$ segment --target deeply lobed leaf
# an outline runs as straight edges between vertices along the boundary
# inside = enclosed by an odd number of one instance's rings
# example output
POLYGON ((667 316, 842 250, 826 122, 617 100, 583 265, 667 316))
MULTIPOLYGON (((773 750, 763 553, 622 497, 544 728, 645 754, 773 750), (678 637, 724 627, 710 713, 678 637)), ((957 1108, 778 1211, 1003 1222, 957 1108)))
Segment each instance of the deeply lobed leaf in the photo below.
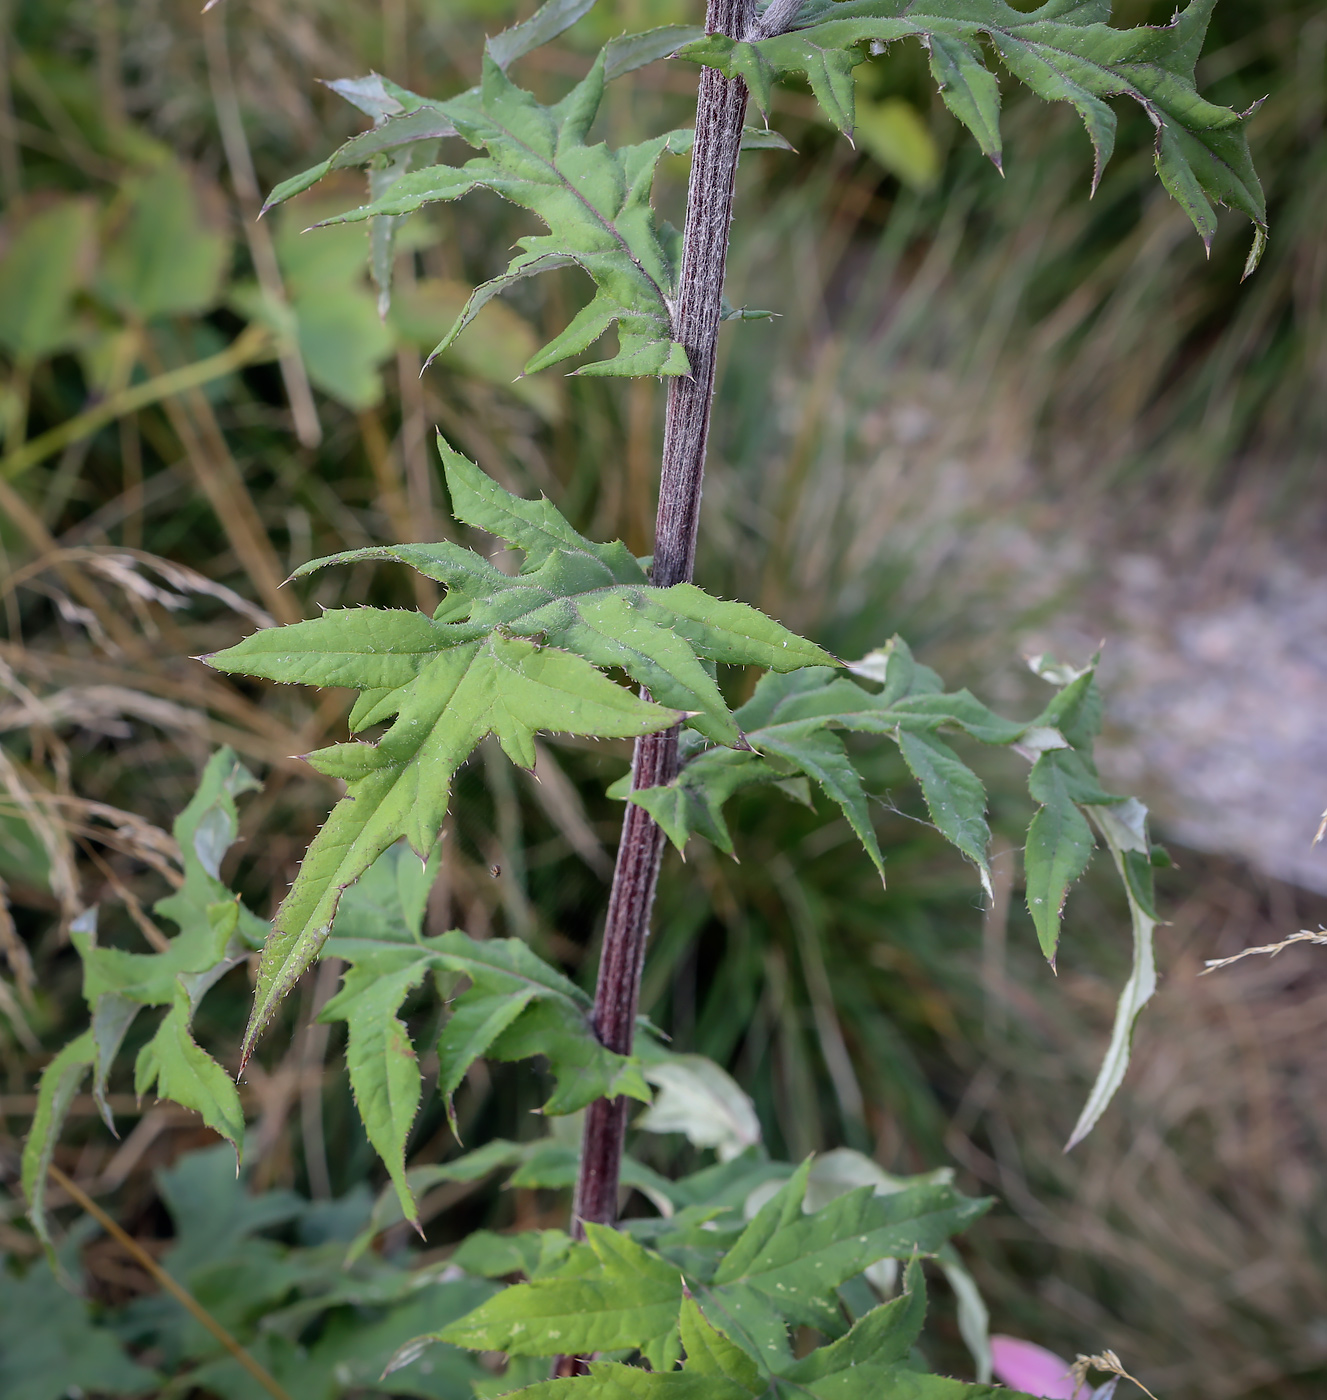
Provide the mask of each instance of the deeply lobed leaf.
POLYGON ((1153 937, 1157 919, 1154 905, 1151 843, 1148 833, 1147 808, 1136 799, 1109 794, 1100 787, 1091 751, 1102 722, 1102 702, 1095 678, 1096 656, 1080 672, 1059 666, 1046 656, 1032 660, 1032 670, 1057 686, 1057 692, 1028 733, 1056 736, 1058 742, 1037 752, 1029 778, 1029 792, 1040 805, 1029 831, 1025 860, 1028 905, 1044 951, 1053 964, 1059 932, 1061 910, 1070 885, 1084 872, 1093 847, 1092 826, 1096 827, 1110 851, 1129 905, 1133 943, 1133 968, 1119 999, 1110 1041, 1102 1066, 1066 1147, 1079 1143, 1102 1116, 1127 1071, 1132 1034, 1139 1012, 1157 989, 1153 937))
MULTIPOLYGON (((521 279, 562 266, 577 265, 594 281, 595 295, 561 334, 528 362, 528 373, 580 353, 616 324, 619 343, 615 356, 582 367, 579 373, 617 375, 678 375, 690 372, 685 350, 672 336, 670 304, 677 273, 665 253, 650 197, 657 163, 668 150, 688 150, 689 134, 668 134, 619 150, 584 140, 600 105, 607 78, 667 53, 697 32, 682 26, 611 45, 600 54, 589 74, 561 102, 545 107, 505 75, 519 26, 490 42, 480 86, 445 101, 430 101, 378 78, 370 108, 381 124, 351 141, 325 161, 279 186, 269 199, 268 208, 310 187, 332 170, 386 160, 396 163, 368 204, 331 222, 371 221, 378 228, 432 203, 454 200, 478 188, 487 188, 541 218, 549 232, 518 239, 519 252, 502 275, 478 287, 434 352, 445 350, 488 300, 521 279), (407 155, 420 144, 455 135, 486 153, 457 166, 437 164, 406 170, 407 155)), ((568 8, 545 5, 540 15, 568 8)), ((363 103, 358 87, 345 92, 363 103)))
POLYGON ((1135 971, 1124 991, 1108 1055, 1073 1139, 1077 1142, 1097 1119, 1124 1076, 1133 1024, 1156 984, 1150 941, 1155 918, 1145 807, 1102 789, 1091 754, 1103 717, 1094 659, 1079 671, 1039 657, 1033 666, 1058 689, 1041 714, 1027 724, 1003 720, 965 691, 943 694, 936 674, 919 665, 898 638, 852 668, 874 691, 825 667, 763 676, 748 703, 736 712, 748 749, 705 748, 696 737, 683 746, 683 765, 668 785, 633 791, 625 778, 609 792, 646 808, 678 848, 699 834, 731 854, 733 843, 721 809, 732 795, 753 783, 784 783, 792 775, 810 779, 837 803, 883 876, 883 859, 872 827, 866 791, 851 755, 836 730, 881 734, 893 739, 919 785, 936 829, 979 868, 985 889, 990 892, 985 792, 979 779, 939 735, 947 728, 988 744, 1013 746, 1032 761, 1028 788, 1037 805, 1025 842, 1026 900, 1042 949, 1054 964, 1066 897, 1088 866, 1094 846, 1092 827, 1112 831, 1112 853, 1129 897, 1135 944, 1135 971), (1118 825, 1124 812, 1140 813, 1138 832, 1126 839, 1118 825))
POLYGON ((908 1297, 866 1316, 825 1356, 820 1368, 793 1360, 787 1327, 809 1324, 844 1333, 836 1288, 877 1260, 933 1250, 985 1209, 986 1202, 964 1201, 945 1183, 931 1182, 879 1197, 869 1187, 846 1193, 809 1216, 802 1210, 810 1166, 808 1161, 736 1236, 727 1228, 695 1229, 679 1219, 662 1226, 671 1243, 652 1250, 618 1232, 590 1225, 586 1244, 573 1246, 558 1269, 506 1290, 439 1334, 442 1339, 477 1349, 498 1348, 517 1356, 638 1347, 656 1371, 666 1370, 684 1345, 688 1358, 684 1372, 726 1381, 748 1393, 763 1392, 774 1376, 801 1383, 862 1364, 872 1355, 882 1367, 907 1354, 924 1312, 916 1270, 910 1271, 908 1297), (678 1238, 684 1235, 692 1242, 679 1251, 678 1238))
MULTIPOLYGON (((474 940, 457 929, 430 939, 422 931, 423 897, 437 865, 423 866, 402 843, 383 855, 339 907, 328 952, 349 964, 338 993, 322 1009, 320 1020, 345 1022, 351 1086, 369 1139, 387 1166, 403 1218, 416 1223, 415 1191, 442 1180, 471 1180, 503 1167, 518 1167, 532 1184, 562 1186, 574 1180, 575 1160, 559 1156, 531 1162, 526 1148, 498 1141, 441 1168, 405 1169, 406 1144, 421 1101, 421 1079, 416 1052, 399 1012, 402 1002, 431 975, 444 972, 469 983, 454 999, 438 1044, 438 1086, 455 1132, 451 1096, 474 1061, 482 1056, 510 1061, 543 1056, 555 1083, 544 1113, 570 1114, 597 1097, 626 1095, 648 1103, 651 1095, 637 1060, 605 1049, 592 1031, 589 996, 518 939, 474 940)), ((626 1176, 668 1204, 661 1179, 635 1166, 626 1176)))
MULTIPOLYGON (((341 893, 401 836, 422 856, 432 849, 447 809, 453 774, 489 733, 515 763, 533 768, 535 732, 546 730, 601 737, 632 737, 670 727, 684 717, 719 743, 740 743, 740 732, 706 663, 758 664, 781 671, 834 662, 828 654, 747 605, 712 598, 688 583, 662 589, 649 585, 639 563, 621 543, 595 544, 577 533, 547 500, 525 501, 504 490, 440 439, 439 446, 456 514, 463 522, 501 536, 526 554, 521 572, 509 577, 473 552, 448 543, 353 551, 302 569, 366 558, 397 558, 447 586, 447 597, 433 619, 415 612, 356 609, 327 612, 317 619, 262 631, 207 660, 217 668, 281 681, 350 686, 362 692, 350 718, 353 730, 390 720, 380 741, 337 745, 306 756, 315 769, 347 782, 348 791, 310 847, 264 951, 244 1056, 290 986, 317 955, 330 929, 341 893), (616 684, 603 673, 617 667, 651 692, 647 700, 616 684)), ((487 1021, 467 1003, 468 1042, 503 1056, 521 1030, 487 1021)), ((545 1006, 531 1009, 532 1018, 555 1015, 545 1006)))
POLYGON ((1266 205, 1248 148, 1247 127, 1252 111, 1241 113, 1210 103, 1198 94, 1193 73, 1216 0, 1193 0, 1165 26, 1118 29, 1110 26, 1111 0, 1050 0, 1027 13, 995 0, 844 0, 807 7, 799 26, 788 33, 753 41, 712 34, 681 49, 679 54, 745 79, 759 107, 768 111, 773 80, 786 73, 804 73, 828 118, 847 133, 854 121, 853 68, 895 40, 916 36, 927 48, 932 73, 944 101, 998 166, 1001 160, 998 87, 984 60, 981 41, 986 38, 1007 69, 1043 99, 1070 102, 1083 121, 1095 150, 1093 189, 1113 151, 1117 122, 1107 99, 1126 95, 1140 104, 1155 127, 1155 168, 1165 188, 1178 201, 1209 248, 1216 229, 1214 203, 1241 210, 1254 222, 1255 236, 1244 274, 1256 267, 1266 242, 1266 205))
POLYGON ((45 1177, 72 1098, 91 1071, 94 1097, 109 1129, 115 1130, 106 1095, 109 1074, 131 1026, 145 1007, 167 1007, 167 1013, 136 1059, 135 1086, 139 1096, 151 1091, 200 1113, 205 1123, 240 1149, 244 1124, 239 1097, 230 1075, 193 1038, 190 1027, 199 1002, 212 985, 262 943, 268 928, 220 880, 220 864, 239 830, 235 798, 260 786, 230 748, 221 748, 207 762, 196 792, 172 825, 184 875, 180 887, 154 904, 154 913, 178 925, 165 950, 145 954, 97 945, 97 909, 87 910, 71 927, 71 940, 83 963, 83 992, 92 1026, 60 1052, 42 1075, 38 1104, 23 1155, 23 1186, 35 1230, 47 1240, 44 1206, 45 1177))
POLYGON ((836 730, 879 734, 895 741, 920 786, 936 829, 975 863, 989 889, 985 788, 939 736, 940 729, 956 729, 987 743, 1006 745, 1022 739, 1029 726, 1001 719, 966 691, 943 695, 934 672, 918 665, 904 643, 897 639, 853 669, 881 686, 875 692, 827 668, 807 667, 787 675, 769 674, 761 679, 750 701, 735 714, 750 750, 708 749, 692 755, 670 785, 631 792, 623 784, 611 791, 646 808, 679 848, 695 832, 731 854, 732 844, 721 807, 737 790, 757 782, 781 782, 798 773, 814 781, 841 809, 883 877, 883 859, 871 822, 868 799, 854 761, 836 730))

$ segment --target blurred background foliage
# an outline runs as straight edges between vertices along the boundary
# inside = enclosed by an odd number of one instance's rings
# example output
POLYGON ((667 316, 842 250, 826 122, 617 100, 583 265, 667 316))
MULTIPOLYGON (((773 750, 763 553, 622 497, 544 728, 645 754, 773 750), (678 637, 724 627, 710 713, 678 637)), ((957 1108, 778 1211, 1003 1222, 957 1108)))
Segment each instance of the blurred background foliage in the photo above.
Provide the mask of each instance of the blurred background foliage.
MULTIPOLYGON (((41 1066, 84 1017, 68 922, 97 901, 106 937, 132 948, 164 938, 146 913, 173 872, 168 828, 212 747, 230 742, 264 777, 231 865, 252 907, 270 912, 335 793, 292 757, 342 735, 349 697, 230 682, 192 661, 264 622, 357 602, 430 606, 432 585, 371 564, 279 586, 306 558, 373 543, 453 534, 431 441, 435 426, 509 488, 553 495, 580 529, 647 549, 663 397, 658 385, 517 374, 536 343, 563 325, 586 291, 572 271, 494 303, 422 378, 419 367, 472 286, 499 270, 526 217, 484 194, 412 217, 400 234, 392 313, 379 319, 360 232, 302 229, 363 195, 355 176, 255 222, 262 193, 361 128, 364 119, 319 82, 375 69, 417 90, 443 94, 471 84, 483 36, 533 7, 508 0, 229 0, 204 18, 193 0, 0 0, 0 604, 0 1012, 3 1289, 22 1298, 15 1275, 38 1257, 16 1196, 17 1160, 41 1066)), ((1327 417, 1326 18, 1309 0, 1221 0, 1198 74, 1214 97, 1241 108, 1268 96, 1251 131, 1272 212, 1273 243, 1256 277, 1238 284, 1247 229, 1232 218, 1209 259, 1148 171, 1150 127, 1123 107, 1119 151, 1092 202, 1087 142, 1070 115, 1008 95, 1006 178, 998 177, 933 98, 920 53, 903 45, 860 71, 858 146, 836 139, 795 84, 778 91, 772 120, 798 151, 746 156, 729 297, 780 316, 727 331, 698 577, 852 656, 901 631, 949 680, 1020 712, 1036 702, 1018 648, 1101 585, 1118 550, 1155 548, 1180 575, 1256 536, 1292 554, 1322 538, 1327 417)), ((666 866, 643 1006, 679 1043, 727 1064, 755 1099, 773 1149, 793 1155, 846 1142, 898 1171, 953 1163, 1002 1204, 965 1245, 998 1326, 1071 1353, 1109 1347, 1170 1400, 1318 1396, 1327 1377, 1322 994, 1311 949, 1196 983, 1200 962, 1314 923, 1323 901, 1231 861, 1184 851, 1164 882, 1163 991, 1144 1017, 1129 1081, 1101 1128, 1070 1158, 1059 1151, 1093 1074, 1128 958, 1123 910, 1091 879, 1073 898, 1058 979, 1037 958, 1008 843, 1026 817, 1016 771, 986 767, 1001 850, 995 902, 982 912, 976 880, 890 792, 901 774, 877 760, 886 891, 826 813, 738 799, 738 865, 702 846, 666 866)), ((590 980, 619 810, 601 794, 627 763, 626 747, 545 743, 534 780, 486 750, 462 775, 430 921, 519 937, 590 980)), ((348 1098, 335 1038, 308 1018, 336 984, 331 963, 311 978, 248 1074, 250 1186, 278 1204, 233 1226, 269 1280, 229 1322, 245 1336, 313 1276, 310 1251, 357 1228, 377 1172, 348 1098)), ((57 1161, 153 1251, 179 1235, 187 1182, 206 1178, 208 1133, 112 1084, 118 1143, 83 1100, 57 1161)), ((201 1353, 139 1328, 155 1285, 71 1214, 65 1257, 99 1310, 161 1370, 201 1353)), ((561 1222, 565 1195, 454 1182, 429 1195, 428 1262, 469 1229, 561 1222)), ((521 80, 552 95, 583 71, 595 46, 623 29, 698 18, 691 0, 604 0, 561 44, 522 60, 521 80)), ((540 1135, 538 1083, 498 1067, 473 1071, 458 1101, 466 1141, 540 1135)), ((600 126, 621 143, 683 121, 696 73, 670 62, 613 87, 600 126)), ((214 1054, 234 1057, 249 987, 239 971, 211 998, 196 1030, 214 1054)), ((371 1385, 329 1326, 320 1395, 371 1385)), ((435 1103, 411 1138, 414 1165, 458 1150, 435 1103)), ((686 163, 666 160, 657 201, 680 224, 686 163)), ((701 1161, 679 1138, 639 1148, 660 1169, 701 1161)), ((1127 0, 1116 22, 1166 21, 1168 5, 1127 0)), ((198 1372, 197 1394, 244 1393, 240 1380, 198 1372)))

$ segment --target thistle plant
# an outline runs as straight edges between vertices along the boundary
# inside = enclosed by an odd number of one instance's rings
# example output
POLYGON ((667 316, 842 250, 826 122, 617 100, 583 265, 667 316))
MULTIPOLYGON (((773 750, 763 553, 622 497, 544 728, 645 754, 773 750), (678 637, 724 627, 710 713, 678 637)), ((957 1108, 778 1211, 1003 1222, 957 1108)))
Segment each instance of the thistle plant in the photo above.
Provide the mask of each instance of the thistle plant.
MULTIPOLYGON (((439 1090, 448 1101, 475 1060, 545 1057, 554 1083, 546 1114, 584 1113, 581 1147, 555 1169, 506 1144, 477 1148, 466 1171, 518 1167, 529 1184, 576 1184, 568 1229, 466 1241, 455 1262, 477 1276, 520 1279, 436 1334, 442 1344, 507 1354, 509 1388, 589 1397, 904 1396, 930 1400, 992 1392, 926 1373, 915 1347, 926 1309, 921 1259, 932 1257, 969 1290, 948 1241, 987 1206, 957 1195, 946 1172, 898 1181, 854 1154, 794 1166, 771 1162, 755 1141, 682 1182, 666 1182, 622 1154, 629 1112, 690 1067, 637 1014, 650 915, 665 846, 701 839, 732 853, 724 802, 754 783, 809 797, 812 785, 840 810, 883 878, 884 864, 851 734, 897 745, 937 830, 990 885, 985 788, 946 736, 1020 752, 1035 806, 1024 849, 1028 907, 1045 956, 1055 959, 1065 898, 1101 841, 1119 873, 1131 913, 1134 959, 1104 1064, 1070 1142, 1088 1133, 1122 1083, 1134 1021, 1155 987, 1151 840, 1142 803, 1103 790, 1092 757, 1102 715, 1094 668, 1034 662, 1053 694, 1031 720, 1005 719, 916 660, 900 637, 846 662, 744 603, 715 598, 692 583, 720 323, 739 318, 722 294, 740 151, 782 144, 764 124, 776 80, 803 76, 833 126, 852 132, 854 69, 897 40, 919 39, 943 101, 1000 167, 998 64, 1044 99, 1072 104, 1092 139, 1094 189, 1113 150, 1117 95, 1140 103, 1154 126, 1160 180, 1210 245, 1218 203, 1253 220, 1252 270, 1265 243, 1265 211, 1241 115, 1203 100, 1192 76, 1214 0, 1193 0, 1164 27, 1112 28, 1108 0, 1053 0, 1028 13, 994 0, 710 0, 703 27, 673 26, 614 39, 564 98, 545 106, 509 75, 519 58, 573 25, 595 0, 549 0, 531 18, 487 42, 480 85, 446 100, 418 95, 376 75, 332 84, 374 123, 320 164, 276 188, 269 208, 343 168, 367 169, 369 201, 329 222, 367 222, 373 272, 387 301, 398 225, 419 208, 485 188, 538 216, 547 232, 522 238, 506 271, 475 289, 439 352, 512 283, 558 267, 580 268, 594 295, 525 367, 530 374, 582 355, 613 331, 616 348, 575 373, 664 378, 667 398, 654 551, 648 558, 582 537, 550 501, 520 499, 438 439, 453 516, 522 553, 514 574, 454 542, 362 549, 305 564, 297 573, 368 559, 396 560, 445 588, 435 613, 353 608, 260 632, 205 660, 224 673, 357 690, 349 731, 384 730, 306 756, 347 789, 311 846, 265 940, 243 1060, 296 982, 321 957, 337 955, 349 968, 323 1019, 347 1023, 349 1076, 364 1123, 408 1220, 421 1182, 404 1157, 423 1082, 399 1007, 430 975, 459 986, 438 1044, 439 1090), (489 735, 513 763, 532 769, 538 732, 635 740, 631 771, 610 793, 626 802, 593 1000, 519 940, 424 934, 422 915, 456 771, 489 735), (622 147, 587 142, 607 83, 668 57, 700 66, 695 126, 622 147), (683 231, 659 219, 650 198, 663 154, 691 155, 683 231), (754 667, 760 674, 745 704, 730 707, 718 667, 754 667), (619 1187, 640 1186, 660 1213, 618 1221, 619 1187), (826 1344, 798 1358, 790 1330, 814 1327, 826 1344), (479 154, 438 163, 439 143, 459 140, 479 154)), ((213 982, 260 941, 255 920, 218 881, 218 860, 234 834, 234 796, 252 782, 229 754, 218 755, 176 831, 189 868, 185 889, 158 908, 181 928, 169 952, 135 956, 98 948, 91 924, 78 935, 93 1026, 49 1068, 24 1170, 40 1229, 42 1180, 63 1109, 89 1071, 100 1096, 128 1025, 144 1006, 170 1007, 136 1067, 136 1082, 195 1108, 238 1147, 243 1120, 233 1083, 190 1035, 192 1012, 213 982)), ((980 1380, 990 1377, 979 1306, 967 1310, 980 1380)))

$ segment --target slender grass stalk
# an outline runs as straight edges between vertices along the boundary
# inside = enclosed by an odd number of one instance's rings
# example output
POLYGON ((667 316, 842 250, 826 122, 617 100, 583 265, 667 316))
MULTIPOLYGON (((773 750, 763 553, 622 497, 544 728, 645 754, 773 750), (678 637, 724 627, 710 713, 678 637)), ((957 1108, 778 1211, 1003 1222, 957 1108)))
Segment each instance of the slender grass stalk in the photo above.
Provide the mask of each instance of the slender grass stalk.
MULTIPOLYGON (((745 83, 706 67, 701 73, 674 333, 686 349, 692 374, 669 381, 652 581, 661 588, 691 580, 715 373, 715 357, 738 157, 748 94, 745 83)), ((593 1016, 596 1034, 607 1048, 627 1055, 632 1048, 645 946, 665 840, 664 833, 643 808, 627 804, 609 903, 593 1016)), ((583 1236, 585 1222, 611 1224, 616 1218, 619 1175, 628 1100, 598 1099, 587 1111, 572 1222, 572 1235, 583 1236)), ((631 776, 634 790, 667 783, 677 773, 677 728, 637 740, 631 776)), ((734 36, 745 34, 755 18, 754 0, 708 0, 706 31, 734 36)))
POLYGON ((9 480, 74 443, 87 438, 111 422, 169 398, 235 373, 240 368, 277 358, 278 346, 268 329, 256 324, 248 326, 226 349, 210 357, 161 373, 112 395, 39 436, 17 446, 0 459, 0 479, 9 480))

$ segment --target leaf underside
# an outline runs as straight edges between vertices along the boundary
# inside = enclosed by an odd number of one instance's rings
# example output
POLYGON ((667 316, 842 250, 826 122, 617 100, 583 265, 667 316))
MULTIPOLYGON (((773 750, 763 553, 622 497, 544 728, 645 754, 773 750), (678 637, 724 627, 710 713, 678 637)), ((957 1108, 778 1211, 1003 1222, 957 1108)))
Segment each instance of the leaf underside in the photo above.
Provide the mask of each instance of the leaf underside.
POLYGON ((1157 920, 1154 902, 1152 854, 1146 807, 1136 799, 1110 794, 1101 788, 1091 752, 1101 726, 1102 702, 1095 678, 1096 657, 1072 678, 1039 662, 1033 668, 1060 688, 1028 732, 1062 736, 1063 747, 1048 748, 1037 756, 1029 776, 1029 792, 1040 805, 1029 829, 1025 858, 1027 904, 1045 954, 1054 966, 1063 905, 1071 884, 1084 872, 1094 845, 1091 828, 1095 827, 1111 854, 1129 906, 1133 947, 1133 968, 1121 994, 1106 1056, 1065 1150, 1079 1143, 1097 1123, 1123 1081, 1129 1062, 1132 1034, 1138 1016, 1157 986, 1153 940, 1157 920))

